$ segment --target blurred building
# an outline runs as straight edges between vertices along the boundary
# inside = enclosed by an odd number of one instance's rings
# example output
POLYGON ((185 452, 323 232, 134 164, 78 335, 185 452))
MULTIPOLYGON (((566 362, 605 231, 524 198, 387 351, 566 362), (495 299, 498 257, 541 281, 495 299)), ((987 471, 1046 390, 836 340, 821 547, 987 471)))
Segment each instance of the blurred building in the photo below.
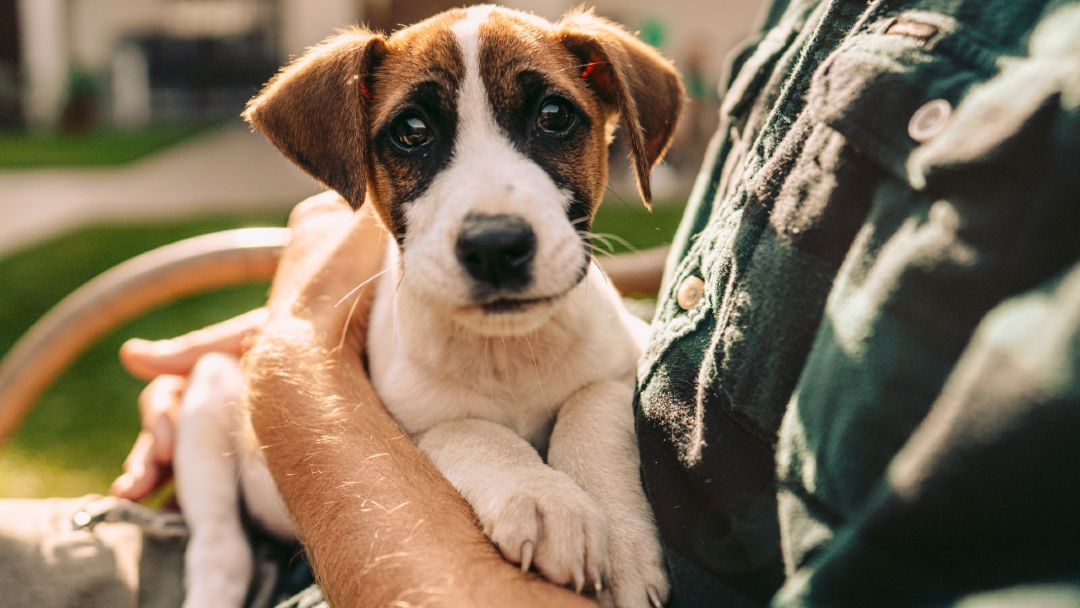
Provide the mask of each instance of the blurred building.
MULTIPOLYGON (((21 122, 41 127, 96 121, 133 125, 152 120, 232 112, 285 60, 344 25, 361 22, 389 31, 462 3, 454 0, 0 0, 0 128, 21 122)), ((597 11, 625 24, 674 59, 683 71, 692 70, 692 94, 703 99, 710 97, 718 79, 722 56, 750 31, 761 0, 667 0, 661 4, 644 0, 595 0, 597 11)), ((577 4, 579 0, 509 0, 504 4, 554 19, 577 4)), ((708 130, 708 125, 697 125, 693 131, 708 130)))
POLYGON ((21 120, 32 126, 48 128, 63 124, 77 128, 86 121, 137 125, 148 121, 210 117, 226 113, 232 116, 285 59, 333 32, 335 28, 360 21, 363 13, 361 0, 0 0, 0 111, 5 112, 0 124, 21 120), (3 105, 5 98, 17 99, 17 109, 3 105))
MULTIPOLYGON (((360 23, 388 32, 460 4, 463 0, 0 0, 0 128, 24 125, 45 129, 58 127, 78 131, 97 125, 137 126, 152 122, 233 117, 280 65, 343 26, 360 23)), ((679 195, 698 164, 709 135, 715 128, 719 100, 716 91, 724 56, 751 31, 763 0, 591 0, 598 13, 622 23, 674 60, 684 75, 690 100, 666 164, 654 174, 654 190, 660 198, 679 195)), ((581 3, 577 0, 505 0, 504 4, 554 20, 581 3)), ((614 161, 611 173, 613 183, 631 184, 628 164, 614 161)))

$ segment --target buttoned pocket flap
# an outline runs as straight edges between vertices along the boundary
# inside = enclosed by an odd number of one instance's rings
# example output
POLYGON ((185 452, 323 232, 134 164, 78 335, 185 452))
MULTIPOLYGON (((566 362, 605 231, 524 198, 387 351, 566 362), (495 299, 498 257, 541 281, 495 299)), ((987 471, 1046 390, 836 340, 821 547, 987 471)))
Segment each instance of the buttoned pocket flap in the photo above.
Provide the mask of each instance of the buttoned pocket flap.
POLYGON ((959 104, 971 87, 990 78, 995 70, 995 55, 958 30, 950 17, 917 11, 870 25, 866 31, 850 38, 827 59, 815 75, 808 96, 808 108, 813 118, 840 132, 853 146, 901 180, 908 181, 907 159, 922 143, 916 137, 932 136, 936 128, 952 119, 947 114, 959 104))

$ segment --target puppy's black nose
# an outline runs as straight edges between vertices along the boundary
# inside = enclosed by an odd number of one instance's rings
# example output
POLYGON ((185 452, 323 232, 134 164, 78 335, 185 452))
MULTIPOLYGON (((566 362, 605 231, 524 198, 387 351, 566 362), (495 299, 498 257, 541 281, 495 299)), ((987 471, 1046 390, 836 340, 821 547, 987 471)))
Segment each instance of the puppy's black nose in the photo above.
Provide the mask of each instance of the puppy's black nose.
POLYGON ((470 214, 464 220, 456 245, 456 255, 471 277, 498 290, 521 290, 527 286, 531 278, 531 262, 536 252, 536 237, 531 227, 522 217, 509 215, 490 215, 470 214))

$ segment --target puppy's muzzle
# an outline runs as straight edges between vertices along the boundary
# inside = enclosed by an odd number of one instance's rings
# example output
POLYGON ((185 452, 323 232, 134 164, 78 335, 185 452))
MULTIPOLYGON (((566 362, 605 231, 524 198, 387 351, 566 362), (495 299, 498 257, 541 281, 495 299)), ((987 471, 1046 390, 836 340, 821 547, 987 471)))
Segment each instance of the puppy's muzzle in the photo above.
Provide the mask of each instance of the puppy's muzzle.
POLYGON ((523 291, 532 280, 532 264, 536 251, 536 236, 530 225, 522 217, 511 215, 491 215, 471 214, 465 218, 458 237, 455 250, 458 259, 467 272, 476 282, 473 292, 474 299, 481 300, 503 293, 523 291))

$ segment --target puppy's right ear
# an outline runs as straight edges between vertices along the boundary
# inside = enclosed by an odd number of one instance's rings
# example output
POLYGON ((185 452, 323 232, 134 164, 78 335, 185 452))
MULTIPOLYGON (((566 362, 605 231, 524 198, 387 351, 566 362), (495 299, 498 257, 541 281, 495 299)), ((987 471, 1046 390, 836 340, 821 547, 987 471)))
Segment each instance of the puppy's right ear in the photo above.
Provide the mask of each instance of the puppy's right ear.
POLYGON ((370 148, 367 120, 370 105, 369 76, 385 55, 386 45, 383 36, 359 29, 353 29, 322 42, 278 73, 248 105, 243 116, 291 160, 325 185, 336 191, 356 209, 363 203, 366 189, 367 158, 370 148))

